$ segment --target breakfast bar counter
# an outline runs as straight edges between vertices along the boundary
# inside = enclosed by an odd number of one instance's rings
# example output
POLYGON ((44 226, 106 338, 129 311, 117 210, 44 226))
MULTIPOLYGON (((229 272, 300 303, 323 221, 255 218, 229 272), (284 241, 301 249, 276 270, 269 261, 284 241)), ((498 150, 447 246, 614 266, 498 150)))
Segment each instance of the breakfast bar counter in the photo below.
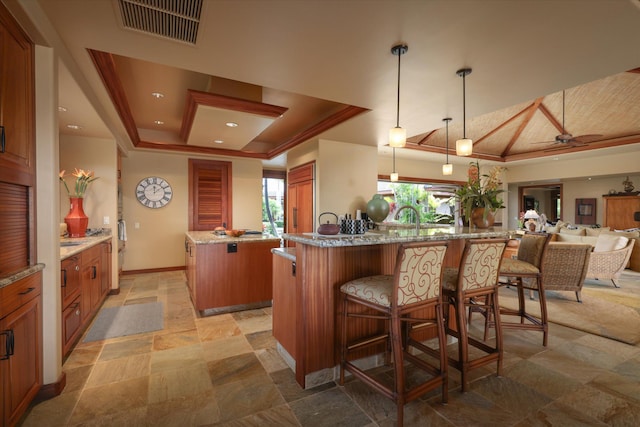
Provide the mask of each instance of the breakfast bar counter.
MULTIPOLYGON (((339 344, 340 340, 339 315, 341 309, 339 303, 340 286, 349 280, 379 274, 392 274, 399 245, 407 242, 447 240, 448 247, 443 266, 458 266, 466 240, 476 238, 509 238, 514 232, 504 229, 469 230, 465 227, 436 227, 417 230, 403 229, 369 232, 359 235, 322 235, 315 233, 286 234, 282 237, 287 241, 295 242, 295 250, 273 249, 273 298, 274 336, 278 342, 278 349, 295 373, 297 382, 307 388, 333 380, 339 360, 339 344)), ((365 335, 381 327, 379 322, 364 320, 348 330, 349 335, 365 335)))

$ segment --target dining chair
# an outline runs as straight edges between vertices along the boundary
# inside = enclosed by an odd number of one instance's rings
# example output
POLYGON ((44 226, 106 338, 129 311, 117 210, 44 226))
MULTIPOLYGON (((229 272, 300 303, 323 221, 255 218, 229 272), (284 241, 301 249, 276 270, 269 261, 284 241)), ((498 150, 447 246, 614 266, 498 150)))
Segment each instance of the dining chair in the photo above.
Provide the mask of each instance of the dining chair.
POLYGON ((341 329, 340 385, 344 385, 346 371, 397 404, 397 425, 403 425, 404 405, 431 390, 441 387, 442 403, 447 402, 448 390, 446 348, 441 286, 443 262, 447 247, 447 241, 409 243, 400 245, 397 253, 393 275, 375 275, 352 280, 342 285, 340 289, 342 298, 341 329), (394 375, 393 384, 389 385, 359 365, 358 360, 367 349, 384 351, 386 362, 392 361, 394 375), (359 330, 357 326, 350 330, 348 323, 357 319, 379 319, 386 325, 374 336, 348 337, 350 332, 359 330), (418 325, 431 327, 437 336, 438 349, 434 350, 414 336, 413 326, 418 325), (422 382, 408 384, 407 369, 410 364, 429 374, 422 382), (436 359, 419 357, 419 352, 439 355, 436 359))
POLYGON ((499 310, 498 295, 498 281, 500 265, 503 260, 503 253, 507 244, 507 239, 471 239, 466 241, 460 262, 459 267, 448 267, 443 270, 443 293, 445 304, 444 312, 446 333, 457 338, 458 348, 458 358, 448 357, 448 363, 461 372, 461 387, 463 392, 467 391, 469 386, 468 371, 497 361, 497 374, 501 376, 502 370, 503 350, 501 325, 499 316, 492 316, 496 320, 491 324, 495 329, 495 342, 492 346, 486 337, 482 340, 470 335, 468 327, 467 309, 472 305, 481 308, 486 315, 490 316, 499 310), (480 350, 485 354, 470 359, 469 349, 470 345, 480 350), (451 321, 447 304, 451 305, 454 309, 455 315, 455 324, 451 321))

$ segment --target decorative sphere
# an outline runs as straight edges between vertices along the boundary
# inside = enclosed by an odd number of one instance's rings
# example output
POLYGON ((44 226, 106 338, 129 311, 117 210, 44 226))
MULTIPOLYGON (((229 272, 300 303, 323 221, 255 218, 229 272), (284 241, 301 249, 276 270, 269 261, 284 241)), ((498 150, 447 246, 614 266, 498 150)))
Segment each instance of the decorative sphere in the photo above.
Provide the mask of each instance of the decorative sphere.
POLYGON ((381 222, 388 216, 390 208, 388 202, 384 200, 383 196, 379 194, 375 194, 372 198, 367 204, 367 214, 370 219, 375 222, 381 222))

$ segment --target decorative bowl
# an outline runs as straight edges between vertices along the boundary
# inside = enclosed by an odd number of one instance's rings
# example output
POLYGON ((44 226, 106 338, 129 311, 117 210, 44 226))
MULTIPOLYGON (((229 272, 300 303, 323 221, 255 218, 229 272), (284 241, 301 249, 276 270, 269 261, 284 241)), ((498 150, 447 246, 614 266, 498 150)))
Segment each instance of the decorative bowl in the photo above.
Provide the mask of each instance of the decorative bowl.
POLYGON ((234 229, 230 230, 225 230, 226 235, 232 237, 239 237, 245 234, 246 230, 239 230, 234 229))

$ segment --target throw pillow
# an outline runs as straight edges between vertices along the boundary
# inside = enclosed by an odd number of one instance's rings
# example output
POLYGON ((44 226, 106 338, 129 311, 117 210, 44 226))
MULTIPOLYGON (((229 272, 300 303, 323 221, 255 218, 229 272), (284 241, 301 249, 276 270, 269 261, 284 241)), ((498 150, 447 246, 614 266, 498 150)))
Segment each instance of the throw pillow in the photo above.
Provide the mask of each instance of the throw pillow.
POLYGON ((585 228, 571 229, 564 227, 559 230, 560 235, 561 234, 567 234, 580 236, 584 236, 586 232, 585 233, 585 228))
POLYGON ((624 248, 627 244, 628 238, 621 236, 617 236, 601 233, 598 237, 594 250, 594 252, 606 252, 618 250, 624 248))
POLYGON ((586 232, 586 236, 599 236, 601 232, 605 231, 609 231, 610 228, 608 227, 602 227, 600 228, 586 228, 585 230, 586 232))

